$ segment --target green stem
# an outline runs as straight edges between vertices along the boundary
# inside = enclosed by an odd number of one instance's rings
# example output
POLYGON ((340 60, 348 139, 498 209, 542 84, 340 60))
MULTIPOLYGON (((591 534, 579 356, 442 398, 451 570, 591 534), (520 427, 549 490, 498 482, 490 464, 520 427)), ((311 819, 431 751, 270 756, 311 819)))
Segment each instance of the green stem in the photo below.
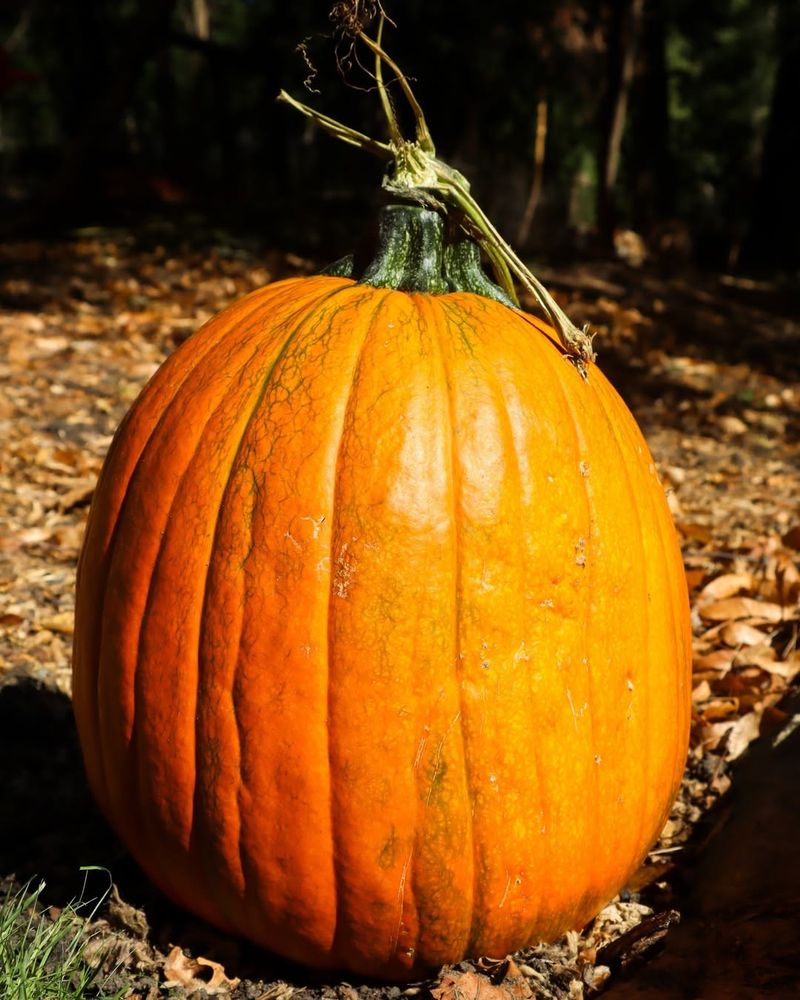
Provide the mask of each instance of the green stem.
MULTIPOLYGON (((377 43, 362 32, 359 32, 359 37, 375 55, 380 62, 385 62, 395 74, 414 115, 416 126, 416 141, 420 148, 431 155, 435 155, 435 147, 423 112, 404 73, 391 57, 387 54, 380 44, 380 35, 377 43)), ((380 28, 382 32, 383 21, 381 20, 380 28)))
POLYGON ((385 160, 393 160, 395 156, 395 150, 392 144, 381 142, 355 130, 295 99, 284 90, 280 90, 278 97, 279 101, 289 104, 333 137, 371 153, 385 160))
MULTIPOLYGON (((383 80, 383 59, 379 52, 375 52, 375 77, 380 98, 389 131, 391 141, 396 146, 402 143, 403 139, 391 101, 388 91, 383 80)), ((377 32, 377 48, 380 50, 385 20, 385 15, 381 11, 377 32)))
POLYGON ((578 329, 503 238, 470 193, 468 181, 457 171, 436 157, 433 142, 421 108, 404 74, 382 47, 383 18, 381 18, 376 42, 360 32, 359 36, 376 57, 376 80, 390 135, 390 143, 380 142, 302 104, 284 91, 280 92, 279 99, 291 105, 334 137, 391 162, 391 170, 384 176, 383 187, 390 192, 444 214, 454 209, 461 220, 462 229, 478 241, 489 259, 502 291, 514 305, 518 305, 514 287, 514 276, 537 301, 549 319, 565 352, 575 363, 582 375, 586 377, 587 363, 593 361, 592 337, 584 330, 578 329), (393 71, 414 114, 416 125, 416 141, 403 139, 382 74, 383 62, 393 71))

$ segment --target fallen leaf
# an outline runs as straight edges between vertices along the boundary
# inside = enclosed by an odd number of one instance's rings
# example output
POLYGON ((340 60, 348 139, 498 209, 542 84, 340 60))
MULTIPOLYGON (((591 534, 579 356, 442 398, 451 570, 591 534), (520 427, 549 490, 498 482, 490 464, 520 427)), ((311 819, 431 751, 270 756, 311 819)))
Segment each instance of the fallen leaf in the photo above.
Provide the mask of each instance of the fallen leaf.
POLYGON ((743 621, 733 621, 724 625, 720 633, 721 639, 730 647, 746 646, 754 646, 763 643, 767 638, 762 631, 743 621))
POLYGON ((709 722, 713 722, 716 720, 726 719, 738 713, 740 706, 738 698, 730 697, 732 698, 718 698, 712 701, 705 706, 702 713, 704 719, 709 722))
POLYGON ((696 671, 704 671, 708 670, 721 671, 728 671, 732 666, 735 655, 733 651, 720 649, 705 655, 697 656, 693 657, 693 669, 696 671))
POLYGON ((36 622, 35 627, 39 630, 48 630, 60 633, 66 635, 72 635, 74 630, 74 611, 65 611, 41 619, 36 622))
POLYGON ((712 535, 710 530, 707 526, 694 522, 677 521, 676 526, 681 535, 688 540, 698 541, 705 544, 709 543, 712 539, 712 535))
POLYGON ((222 965, 202 957, 194 959, 184 953, 180 947, 174 946, 164 961, 165 988, 181 986, 189 996, 202 990, 208 995, 223 995, 228 993, 240 983, 238 978, 231 979, 226 976, 222 965))
POLYGON ((800 524, 796 524, 785 533, 782 537, 783 544, 789 548, 800 551, 800 524))
POLYGON ((733 436, 739 436, 745 434, 748 429, 748 425, 738 417, 731 415, 723 415, 717 418, 717 423, 724 432, 733 436))
POLYGON ((58 502, 58 508, 63 512, 67 512, 78 506, 82 505, 91 500, 95 487, 95 478, 81 483, 60 496, 58 502))
POLYGON ((485 976, 472 971, 460 972, 448 972, 442 975, 438 985, 429 992, 435 1000, 508 1000, 512 998, 527 1000, 533 996, 531 987, 518 968, 517 976, 507 979, 496 985, 485 976))
POLYGON ((731 597, 743 590, 752 590, 753 580, 751 573, 728 573, 717 577, 705 585, 698 596, 698 601, 705 603, 716 601, 731 597))
POLYGON ((714 738, 714 746, 718 748, 724 742, 725 755, 727 759, 733 760, 739 757, 754 739, 759 736, 760 720, 758 713, 752 711, 733 722, 716 722, 709 727, 714 738))
POLYGON ((745 618, 756 618, 768 622, 780 622, 784 616, 782 607, 775 603, 762 601, 752 598, 738 596, 700 606, 699 611, 701 618, 710 621, 721 621, 745 618))

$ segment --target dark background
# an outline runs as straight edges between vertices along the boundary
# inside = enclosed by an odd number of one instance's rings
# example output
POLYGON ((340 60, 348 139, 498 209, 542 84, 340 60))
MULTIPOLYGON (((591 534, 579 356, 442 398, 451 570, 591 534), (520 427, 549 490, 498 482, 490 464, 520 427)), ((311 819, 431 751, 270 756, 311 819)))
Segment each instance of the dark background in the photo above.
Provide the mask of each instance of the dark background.
MULTIPOLYGON (((389 0, 387 10, 398 26, 387 32, 386 45, 414 80, 441 155, 469 175, 476 195, 513 243, 541 255, 610 252, 705 268, 790 275, 800 266, 800 195, 796 151, 800 146, 800 5, 794 0, 584 0, 508 0, 500 4, 463 0, 457 4, 389 0), (545 141, 539 183, 534 153, 537 119, 545 141)), ((290 109, 274 102, 280 86, 359 129, 383 138, 378 101, 364 70, 338 72, 327 2, 262 0, 0 0, 0 236, 166 218, 180 228, 202 220, 302 252, 325 252, 357 234, 383 168, 370 157, 321 135, 290 109), (305 39, 318 73, 313 94, 303 88, 308 69, 296 46, 305 39)))

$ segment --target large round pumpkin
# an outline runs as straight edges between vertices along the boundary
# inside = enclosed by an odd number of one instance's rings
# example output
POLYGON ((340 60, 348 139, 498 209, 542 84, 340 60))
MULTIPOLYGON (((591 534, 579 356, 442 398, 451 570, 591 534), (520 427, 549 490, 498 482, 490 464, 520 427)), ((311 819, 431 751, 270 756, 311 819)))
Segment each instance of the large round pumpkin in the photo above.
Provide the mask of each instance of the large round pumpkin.
MULTIPOLYGON (((680 780, 687 742, 689 641, 685 579, 670 516, 649 450, 630 413, 594 364, 583 375, 565 356, 549 328, 529 315, 471 291, 413 293, 324 275, 280 281, 249 295, 213 319, 166 362, 133 406, 113 442, 94 499, 79 575, 74 674, 74 706, 90 782, 103 809, 144 870, 171 898, 219 926, 308 965, 398 979, 482 952, 496 956, 585 923, 624 883, 658 835, 680 780)), ((436 229, 425 224, 426 244, 405 271, 442 276, 436 229)), ((406 251, 418 239, 402 222, 406 251)))

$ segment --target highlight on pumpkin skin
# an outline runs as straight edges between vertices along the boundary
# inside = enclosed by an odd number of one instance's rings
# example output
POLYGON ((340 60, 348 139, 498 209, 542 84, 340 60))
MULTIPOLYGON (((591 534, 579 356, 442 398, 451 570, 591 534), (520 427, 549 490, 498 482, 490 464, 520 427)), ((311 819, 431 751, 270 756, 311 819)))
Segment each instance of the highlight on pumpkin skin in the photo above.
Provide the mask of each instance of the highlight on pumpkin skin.
POLYGON ((388 161, 391 167, 383 179, 383 187, 390 193, 445 213, 454 213, 467 234, 478 242, 490 261, 498 284, 514 303, 518 304, 513 277, 534 297, 549 319, 565 352, 574 362, 583 378, 587 378, 587 365, 596 359, 592 345, 593 335, 575 326, 541 283, 507 243, 471 194, 469 184, 462 174, 437 157, 433 140, 422 109, 405 74, 381 45, 385 18, 381 9, 376 39, 371 39, 360 27, 355 36, 375 55, 375 79, 390 138, 388 143, 371 138, 295 99, 282 89, 277 99, 290 105, 334 137, 388 161), (402 134, 383 75, 383 64, 393 71, 416 122, 414 140, 406 139, 402 134))

